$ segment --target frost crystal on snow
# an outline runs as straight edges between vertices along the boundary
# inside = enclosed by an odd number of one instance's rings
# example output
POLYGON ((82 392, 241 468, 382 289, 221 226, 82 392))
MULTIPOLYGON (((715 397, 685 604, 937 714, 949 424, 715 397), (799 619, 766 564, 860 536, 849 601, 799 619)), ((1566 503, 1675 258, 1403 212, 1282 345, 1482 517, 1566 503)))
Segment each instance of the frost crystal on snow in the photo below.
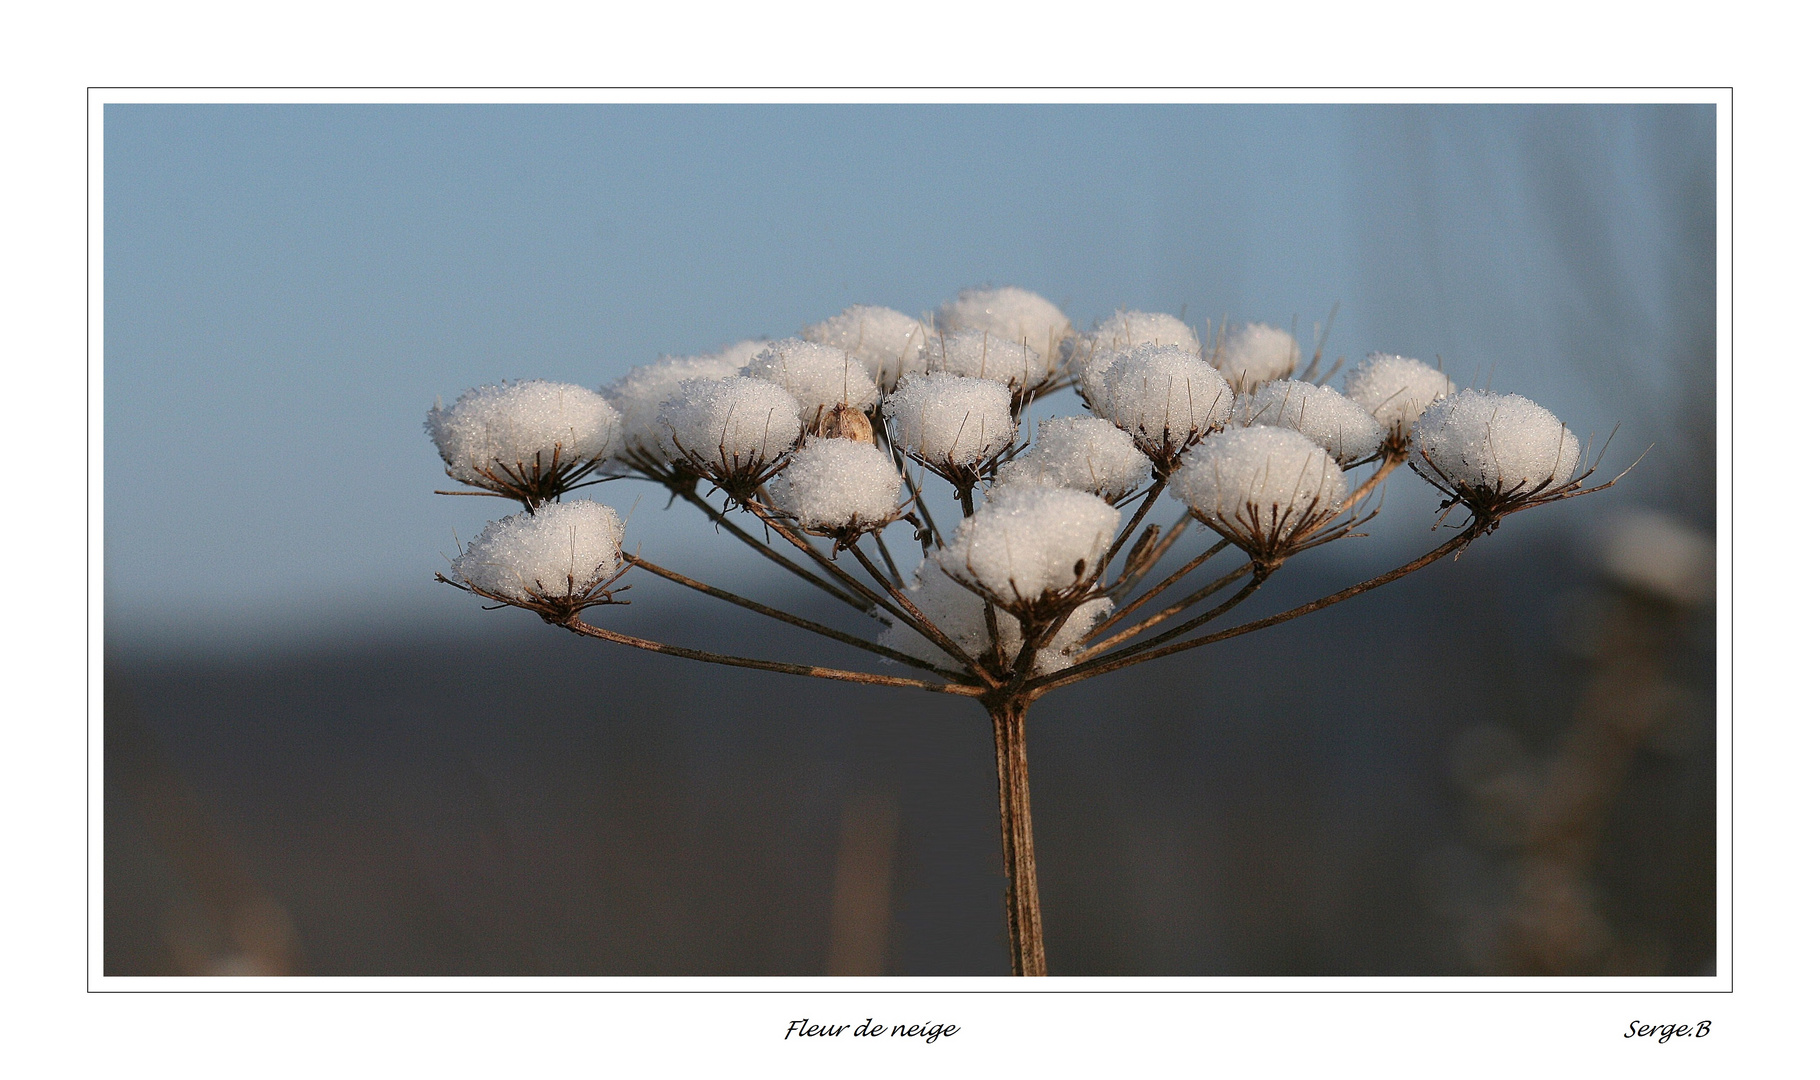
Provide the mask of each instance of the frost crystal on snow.
MULTIPOLYGON (((982 598, 951 579, 931 562, 923 563, 906 594, 919 610, 959 648, 976 659, 991 660, 992 634, 986 623, 989 605, 982 598)), ((1084 602, 1072 612, 1046 648, 1036 651, 1032 671, 1043 675, 1073 665, 1070 650, 1113 610, 1112 600, 1101 598, 1084 602)), ((947 653, 908 624, 894 621, 879 637, 879 644, 938 665, 952 666, 955 662, 947 653)), ((1025 642, 1018 619, 993 607, 998 640, 1008 665, 1016 660, 1025 642)))
POLYGON ((1580 454, 1579 440, 1549 411, 1523 396, 1498 394, 1469 389, 1444 397, 1424 411, 1413 428, 1411 460, 1420 474, 1444 489, 1466 497, 1467 502, 1488 505, 1511 496, 1524 498, 1566 486, 1573 480, 1580 454))
POLYGON ((1439 370, 1419 360, 1385 353, 1372 353, 1362 364, 1348 372, 1344 382, 1344 395, 1366 408, 1397 440, 1406 439, 1417 418, 1434 402, 1454 392, 1454 384, 1439 370))
POLYGON ((1055 305, 1035 293, 1014 286, 993 289, 967 289, 942 307, 935 322, 939 330, 950 333, 966 330, 978 330, 1010 342, 1026 344, 1051 364, 1058 355, 1061 344, 1073 330, 1068 319, 1055 305))
POLYGON ((1246 426, 1266 425, 1296 430, 1320 445, 1344 465, 1366 457, 1379 450, 1385 435, 1384 427, 1362 405, 1327 387, 1296 380, 1280 380, 1260 386, 1243 406, 1246 426))
POLYGON ((485 596, 566 615, 604 599, 604 588, 620 571, 624 526, 615 509, 586 499, 548 505, 533 513, 524 513, 489 523, 453 562, 450 576, 485 596))
POLYGON ((924 340, 925 328, 921 322, 895 310, 880 306, 852 305, 837 315, 803 330, 804 339, 838 348, 864 365, 884 392, 889 393, 904 374, 919 374, 923 371, 920 350, 924 340))
POLYGON ((934 334, 924 343, 922 354, 927 371, 933 373, 941 372, 1005 383, 1015 395, 1042 383, 1052 373, 1052 365, 1039 350, 981 331, 963 331, 934 334))
POLYGON ((883 406, 884 415, 892 422, 897 445, 933 469, 958 472, 980 465, 1010 445, 1018 434, 1011 412, 1011 393, 1003 383, 942 373, 933 375, 905 377, 883 406))
POLYGON ((531 507, 554 498, 611 455, 618 438, 621 416, 600 394, 580 386, 535 380, 472 388, 446 409, 438 405, 430 410, 424 424, 446 465, 448 475, 461 483, 517 498, 531 507))
POLYGON ((1114 540, 1121 516, 1103 500, 1085 492, 1043 487, 1015 488, 987 502, 974 516, 962 520, 950 544, 935 557, 943 571, 990 594, 1005 608, 1028 607, 1046 595, 1060 593, 1090 582, 1098 570, 1098 562, 1114 540))
POLYGON ((1151 481, 1152 463, 1134 444, 1131 436, 1107 420, 1095 417, 1073 416, 1043 420, 1039 426, 1036 441, 1028 452, 998 470, 991 493, 994 497, 1019 486, 1045 486, 1066 488, 1093 493, 1113 503, 1151 481))
POLYGON ((1264 383, 1285 378, 1292 374, 1301 358, 1299 348, 1293 336, 1287 331, 1261 323, 1251 323, 1238 330, 1227 333, 1217 345, 1212 362, 1236 391, 1244 393, 1264 383))
POLYGON ((797 339, 785 339, 770 343, 741 372, 748 377, 771 381, 787 389, 799 401, 801 418, 806 423, 815 423, 842 404, 868 410, 877 403, 880 391, 874 376, 858 359, 849 358, 840 348, 797 339))
POLYGON ((1217 371, 1196 355, 1173 346, 1145 344, 1122 353, 1104 370, 1089 400, 1094 411, 1132 435, 1138 448, 1156 464, 1167 467, 1182 450, 1208 433, 1221 427, 1231 415, 1234 403, 1233 392, 1217 371))
POLYGON ((737 497, 748 496, 795 445, 802 432, 797 398, 776 382, 737 376, 722 380, 688 380, 660 409, 659 422, 676 448, 672 453, 737 497))
POLYGON ((842 438, 811 439, 795 453, 771 488, 778 507, 809 531, 832 533, 869 530, 896 518, 903 480, 889 454, 870 445, 842 438))
POLYGON ((649 469, 675 459, 677 452, 668 432, 659 425, 659 411, 664 402, 674 395, 683 382, 694 379, 719 379, 734 376, 745 361, 731 362, 722 353, 695 357, 669 357, 635 368, 601 392, 622 414, 622 438, 615 454, 619 461, 634 468, 649 469))
POLYGON ((1324 449, 1298 432, 1284 428, 1261 426, 1233 429, 1213 436, 1184 456, 1180 468, 1171 476, 1170 489, 1198 518, 1248 552, 1264 558, 1275 558, 1313 533, 1336 512, 1347 494, 1341 467, 1324 449))

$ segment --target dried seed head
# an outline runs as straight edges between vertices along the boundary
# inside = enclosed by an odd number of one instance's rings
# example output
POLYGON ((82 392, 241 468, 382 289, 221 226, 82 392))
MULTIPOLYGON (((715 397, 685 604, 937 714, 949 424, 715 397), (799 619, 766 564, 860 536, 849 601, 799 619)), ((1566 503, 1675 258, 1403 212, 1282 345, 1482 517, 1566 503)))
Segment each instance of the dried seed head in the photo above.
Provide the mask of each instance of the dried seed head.
POLYGON ((1230 430, 1214 436, 1187 454, 1171 479, 1170 489, 1202 522, 1263 562, 1279 561, 1318 535, 1335 517, 1347 491, 1341 468, 1325 450, 1296 431, 1266 426, 1230 430))
POLYGON ((611 602, 610 586, 623 570, 620 549, 625 528, 615 510, 588 499, 556 504, 489 523, 452 564, 450 582, 484 597, 526 608, 559 622, 590 606, 611 602))
POLYGON ((434 406, 424 421, 451 478, 470 486, 521 501, 529 510, 557 498, 605 461, 618 444, 621 416, 600 394, 580 386, 533 380, 478 387, 465 391, 451 407, 434 406))
POLYGON ((825 438, 840 438, 872 446, 875 442, 874 430, 865 410, 849 405, 842 404, 837 406, 822 418, 818 434, 825 438))

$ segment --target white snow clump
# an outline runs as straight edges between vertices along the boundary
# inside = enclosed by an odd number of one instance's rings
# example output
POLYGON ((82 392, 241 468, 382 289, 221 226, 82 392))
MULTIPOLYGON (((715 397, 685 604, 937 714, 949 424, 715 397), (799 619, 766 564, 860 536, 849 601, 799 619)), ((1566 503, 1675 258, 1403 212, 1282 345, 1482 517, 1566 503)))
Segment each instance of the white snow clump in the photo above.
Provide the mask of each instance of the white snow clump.
POLYGON ((481 592, 510 601, 532 604, 576 602, 590 599, 596 588, 619 572, 624 526, 616 510, 591 500, 581 499, 542 507, 535 513, 523 513, 489 523, 452 563, 451 576, 481 592))
POLYGON ((1055 305, 1035 293, 1015 287, 993 289, 977 288, 962 291, 957 298, 943 305, 936 319, 937 329, 950 333, 966 330, 979 330, 1010 342, 1028 345, 1051 364, 1059 354, 1060 344, 1073 332, 1069 320, 1055 305))
POLYGON ((871 409, 878 401, 879 389, 875 376, 863 363, 846 355, 840 348, 798 339, 785 339, 772 342, 747 364, 741 373, 749 377, 771 381, 786 388, 799 401, 801 418, 807 424, 829 414, 839 405, 850 405, 863 410, 871 409))
POLYGON ((425 426, 446 465, 449 476, 462 483, 495 491, 517 492, 580 466, 590 469, 611 455, 618 438, 621 416, 599 393, 577 385, 532 380, 469 388, 446 410, 439 403, 429 411, 425 426))
POLYGON ((807 529, 821 531, 869 530, 896 518, 903 481, 890 455, 874 446, 842 438, 809 439, 778 475, 771 491, 779 508, 807 529))
POLYGON ((1468 389, 1442 398, 1423 412, 1413 428, 1413 463, 1422 475, 1447 490, 1497 497, 1513 494, 1527 496, 1559 488, 1572 481, 1579 461, 1580 442, 1554 414, 1527 398, 1468 389))
POLYGON ((944 373, 905 377, 884 404, 883 414, 893 422, 897 445, 934 469, 962 470, 980 464, 1010 445, 1017 435, 1017 426, 1011 415, 1011 394, 1006 384, 944 373))
POLYGON ((935 557, 943 570, 986 591, 1005 607, 1032 603, 1046 594, 1063 592, 1092 579, 1119 526, 1120 514, 1102 499, 1086 492, 1044 487, 1016 488, 988 501, 976 514, 962 520, 949 544, 935 557))
POLYGON ((829 319, 804 329, 802 336, 806 340, 838 348, 864 365, 884 392, 889 393, 905 373, 919 374, 923 371, 920 351, 925 335, 925 327, 916 319, 887 307, 855 304, 829 319))
POLYGON ((1234 395, 1223 377, 1198 356, 1175 346, 1145 344, 1121 353, 1103 372, 1089 402, 1094 411, 1132 435, 1139 449, 1158 464, 1172 461, 1187 445, 1224 425, 1234 409, 1234 395))
POLYGON ((1065 488, 1093 493, 1113 503, 1148 483, 1152 475, 1152 463, 1134 444, 1130 435, 1105 419, 1087 416, 1069 416, 1041 421, 1036 440, 1028 452, 999 469, 989 494, 992 498, 1019 486, 1042 486, 1065 488))
POLYGON ((797 399, 778 383, 736 375, 722 380, 688 380, 660 407, 659 422, 670 438, 672 459, 679 454, 717 478, 766 468, 793 448, 802 432, 797 399))
POLYGON ((1439 370, 1419 360, 1386 353, 1372 353, 1357 367, 1348 372, 1344 381, 1344 395, 1366 408, 1397 440, 1407 438, 1418 417, 1434 402, 1454 392, 1455 385, 1439 370))
POLYGON ((1052 363, 1037 349, 981 331, 963 330, 932 335, 923 343, 922 354, 926 369, 930 373, 942 372, 1004 383, 1016 394, 1043 382, 1053 371, 1052 363))
POLYGON ((664 357, 653 363, 637 367, 602 390, 603 395, 622 415, 622 436, 615 455, 626 464, 636 466, 652 461, 666 462, 675 458, 676 450, 668 431, 659 424, 659 409, 687 380, 702 379, 715 380, 735 375, 743 361, 731 362, 721 353, 693 357, 664 357))
MULTIPOLYGON (((924 562, 906 594, 919 610, 960 649, 977 660, 991 657, 992 635, 986 622, 989 605, 982 598, 951 579, 931 562, 924 562)), ((1072 665, 1071 649, 1114 609, 1109 598, 1098 598, 1077 606, 1046 647, 1037 651, 1033 665, 1035 674, 1046 674, 1072 665)), ((952 666, 956 661, 908 623, 894 622, 880 634, 879 643, 894 650, 939 665, 952 666)), ((999 642, 1008 663, 1016 661, 1024 641, 1018 619, 992 607, 999 642)))
POLYGON ((1091 333, 1073 341, 1072 354, 1079 361, 1109 357, 1113 354, 1143 344, 1171 345, 1199 355, 1201 343, 1195 330, 1180 319, 1164 313, 1120 311, 1098 322, 1091 333))
POLYGON ((1328 387, 1297 380, 1280 380, 1264 384, 1251 395, 1244 410, 1247 426, 1266 425, 1299 431, 1322 447, 1343 465, 1374 454, 1380 447, 1385 435, 1384 428, 1363 406, 1328 387))
POLYGON ((1232 429, 1213 436, 1184 456, 1180 468, 1171 476, 1170 491, 1204 522, 1252 554, 1272 555, 1304 529, 1322 522, 1335 513, 1347 494, 1341 466, 1321 447, 1300 433, 1286 428, 1261 426, 1232 429))
POLYGON ((1233 388, 1241 393, 1248 392, 1258 385, 1290 376, 1301 359, 1299 345, 1288 331, 1261 323, 1251 323, 1224 336, 1217 345, 1212 361, 1233 388))

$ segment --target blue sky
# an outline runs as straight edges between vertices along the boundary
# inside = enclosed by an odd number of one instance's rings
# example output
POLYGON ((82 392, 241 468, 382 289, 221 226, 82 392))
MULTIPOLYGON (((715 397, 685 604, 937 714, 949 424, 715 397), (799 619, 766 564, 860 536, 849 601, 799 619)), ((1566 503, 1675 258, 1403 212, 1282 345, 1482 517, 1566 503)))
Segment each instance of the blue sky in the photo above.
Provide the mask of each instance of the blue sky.
MULTIPOLYGON (((114 640, 220 640, 413 627, 463 605, 428 581, 447 553, 505 505, 430 495, 446 481, 420 423, 430 401, 498 378, 543 377, 597 386, 662 353, 693 353, 748 336, 784 336, 858 301, 921 314, 970 284, 1018 284, 1053 298, 1083 327, 1120 307, 1284 323, 1296 316, 1303 336, 1339 302, 1329 350, 1355 359, 1376 348, 1443 360, 1455 377, 1534 397, 1583 434, 1625 425, 1614 453, 1661 444, 1624 497, 1709 516, 1713 349, 1714 112, 1710 106, 649 106, 112 106, 105 118, 105 490, 107 611, 114 640)), ((644 493, 608 484, 592 494, 632 512, 633 539, 682 563, 709 558, 724 542, 644 493)), ((1410 486, 1392 492, 1407 514, 1382 526, 1388 548, 1333 555, 1377 562, 1426 528, 1433 500, 1410 486)))

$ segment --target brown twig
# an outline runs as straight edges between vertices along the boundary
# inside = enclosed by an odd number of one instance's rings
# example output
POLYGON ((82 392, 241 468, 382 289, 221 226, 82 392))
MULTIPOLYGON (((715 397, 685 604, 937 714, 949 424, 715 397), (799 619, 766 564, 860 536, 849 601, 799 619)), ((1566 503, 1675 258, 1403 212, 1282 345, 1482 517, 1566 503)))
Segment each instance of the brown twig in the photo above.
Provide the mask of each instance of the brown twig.
POLYGON ((935 683, 898 677, 734 656, 666 644, 616 632, 575 620, 561 625, 577 634, 614 642, 649 651, 710 663, 869 685, 919 689, 931 692, 977 697, 984 692, 982 688, 954 683, 935 683))
POLYGON ((658 565, 631 553, 624 553, 623 557, 629 563, 678 584, 797 627, 888 658, 907 665, 959 680, 967 680, 969 676, 936 665, 890 648, 791 614, 696 580, 658 565))
MULTIPOLYGON (((1253 571, 1254 563, 1247 562, 1214 582, 1196 591, 1180 601, 1150 616, 1144 620, 1087 649, 1076 652, 1077 661, 1083 661, 1096 656, 1163 622, 1228 587, 1248 572, 1253 571)), ((1194 622, 1185 628, 1191 629, 1200 622, 1194 622)), ((1214 613, 1219 614, 1228 609, 1223 609, 1214 613)))
POLYGON ((1066 685, 1132 665, 1267 628, 1316 611, 1396 580, 1464 547, 1481 534, 1477 526, 1469 527, 1426 554, 1391 571, 1324 597, 1277 614, 1162 648, 1145 650, 1153 643, 1141 643, 1136 652, 1116 654, 1040 678, 1027 685, 1026 689, 1043 694, 1066 685))
POLYGON ((811 584, 870 616, 877 617, 871 604, 846 592, 784 556, 746 532, 720 512, 715 510, 697 493, 691 490, 679 490, 677 494, 707 515, 719 526, 756 551, 811 584))
POLYGON ((1230 545, 1230 541, 1223 538, 1210 548, 1192 559, 1136 600, 1114 612, 1109 618, 1085 637, 1082 641, 1090 641, 1109 631, 1112 627, 1134 613, 1209 559, 1230 545))

